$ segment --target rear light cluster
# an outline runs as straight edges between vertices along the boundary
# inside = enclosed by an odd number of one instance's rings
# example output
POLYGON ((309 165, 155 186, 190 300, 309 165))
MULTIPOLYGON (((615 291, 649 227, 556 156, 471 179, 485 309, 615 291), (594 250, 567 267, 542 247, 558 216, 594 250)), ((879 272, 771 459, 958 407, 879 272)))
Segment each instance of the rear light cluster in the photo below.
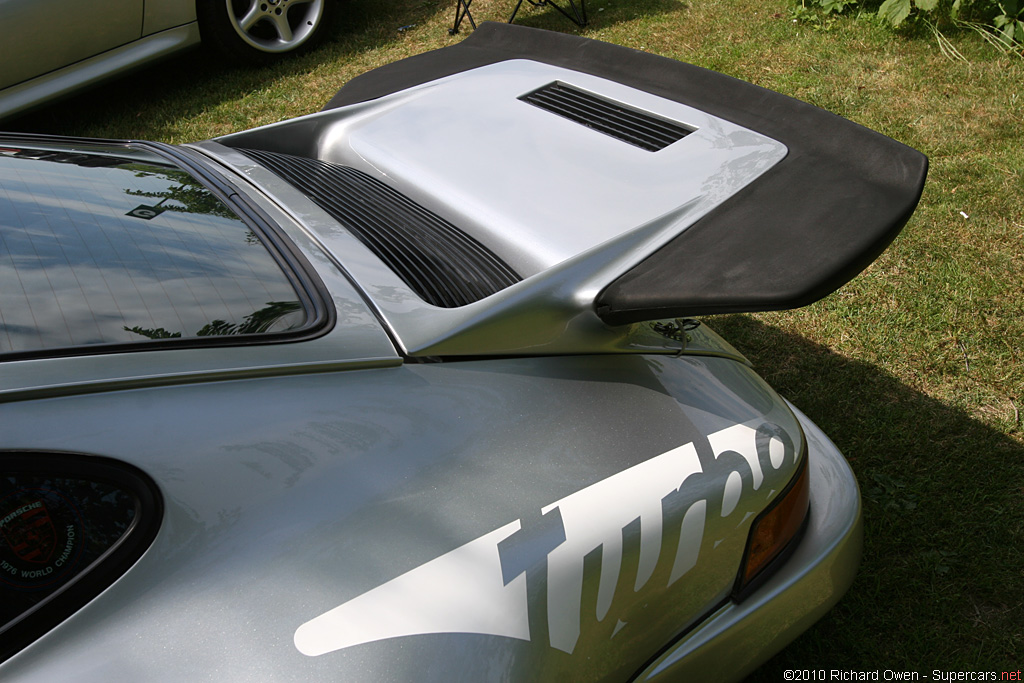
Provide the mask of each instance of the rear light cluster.
POLYGON ((768 569, 774 564, 781 563, 795 547, 797 538, 803 529, 809 514, 809 479, 806 450, 797 472, 771 506, 757 517, 751 526, 744 558, 734 591, 734 597, 738 600, 744 598, 766 579, 771 573, 768 569))

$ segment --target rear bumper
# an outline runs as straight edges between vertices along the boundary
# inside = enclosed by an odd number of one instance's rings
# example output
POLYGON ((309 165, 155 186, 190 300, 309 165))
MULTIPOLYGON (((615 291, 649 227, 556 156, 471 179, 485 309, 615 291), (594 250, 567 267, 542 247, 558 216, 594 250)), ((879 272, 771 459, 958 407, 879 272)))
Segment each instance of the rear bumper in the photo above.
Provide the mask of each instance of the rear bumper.
POLYGON ((728 603, 673 645, 633 680, 638 681, 668 681, 691 677, 695 679, 738 680, 782 649, 824 615, 842 596, 852 583, 861 556, 862 534, 860 494, 853 472, 843 456, 823 432, 798 410, 793 407, 807 438, 811 485, 811 514, 806 531, 793 554, 766 583, 739 604, 728 603))

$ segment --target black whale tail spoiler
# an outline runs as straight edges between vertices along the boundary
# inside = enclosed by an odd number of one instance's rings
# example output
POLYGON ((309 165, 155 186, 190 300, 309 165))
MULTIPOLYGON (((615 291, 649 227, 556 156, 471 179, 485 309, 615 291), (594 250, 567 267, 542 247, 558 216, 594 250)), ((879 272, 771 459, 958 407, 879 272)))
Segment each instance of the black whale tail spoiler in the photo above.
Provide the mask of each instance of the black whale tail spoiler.
POLYGON ((460 286, 455 251, 427 247, 457 238, 508 276, 446 309, 417 293, 395 297, 412 279, 392 264, 397 281, 365 266, 371 257, 351 256, 362 248, 349 242, 334 250, 409 355, 464 355, 597 352, 628 348, 621 331, 631 323, 686 316, 785 309, 807 305, 831 293, 869 265, 900 232, 920 200, 928 159, 916 150, 812 105, 696 66, 585 38, 490 22, 458 44, 386 65, 349 81, 320 113, 218 139, 224 146, 266 152, 258 157, 355 233, 388 224, 391 234, 412 238, 372 248, 382 261, 423 264, 423 279, 460 286), (336 185, 351 185, 357 170, 362 185, 380 186, 381 201, 358 200, 352 209, 334 209, 336 185))
POLYGON ((916 150, 814 106, 716 72, 658 56, 584 38, 511 25, 486 23, 461 43, 390 64, 353 79, 326 106, 330 108, 373 99, 429 81, 501 61, 527 59, 584 72, 697 108, 773 138, 787 146, 788 154, 779 164, 603 289, 596 300, 597 314, 609 324, 678 316, 774 310, 804 306, 827 295, 857 275, 887 247, 911 216, 920 198, 928 166, 927 158, 916 150))

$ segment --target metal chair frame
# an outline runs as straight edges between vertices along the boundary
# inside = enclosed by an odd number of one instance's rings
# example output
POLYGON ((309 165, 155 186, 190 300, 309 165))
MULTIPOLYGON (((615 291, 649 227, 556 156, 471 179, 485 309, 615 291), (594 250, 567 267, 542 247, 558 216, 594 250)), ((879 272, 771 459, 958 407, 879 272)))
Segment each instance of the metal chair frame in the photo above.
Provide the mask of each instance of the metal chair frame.
MULTIPOLYGON (((578 26, 582 27, 587 25, 587 17, 586 13, 585 0, 579 0, 579 6, 577 6, 576 0, 568 0, 568 4, 573 14, 571 14, 551 0, 525 0, 535 7, 541 7, 548 6, 553 8, 578 26)), ((524 0, 518 0, 513 12, 508 23, 512 23, 524 0)))
MULTIPOLYGON (((588 24, 585 4, 586 0, 580 0, 577 6, 577 0, 567 0, 569 11, 558 5, 552 0, 525 0, 534 7, 552 7, 578 26, 582 27, 588 24)), ((453 26, 448 32, 452 35, 459 33, 459 28, 463 20, 468 18, 473 28, 476 29, 476 25, 469 8, 474 0, 457 0, 455 11, 455 18, 453 26)), ((508 23, 512 24, 524 0, 523 0, 518 0, 508 23)))
POLYGON ((458 34, 460 25, 464 18, 468 18, 474 30, 476 29, 476 25, 470 12, 470 6, 473 0, 457 0, 455 18, 453 27, 448 31, 450 35, 458 34))

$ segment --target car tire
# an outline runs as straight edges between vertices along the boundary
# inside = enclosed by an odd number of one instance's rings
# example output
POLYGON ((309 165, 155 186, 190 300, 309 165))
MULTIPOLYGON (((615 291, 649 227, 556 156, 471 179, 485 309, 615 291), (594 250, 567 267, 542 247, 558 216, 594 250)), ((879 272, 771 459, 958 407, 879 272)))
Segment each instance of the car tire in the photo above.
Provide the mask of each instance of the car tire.
POLYGON ((284 55, 303 52, 312 48, 326 36, 332 24, 336 0, 197 0, 197 15, 203 42, 233 63, 240 64, 266 64, 284 55))

